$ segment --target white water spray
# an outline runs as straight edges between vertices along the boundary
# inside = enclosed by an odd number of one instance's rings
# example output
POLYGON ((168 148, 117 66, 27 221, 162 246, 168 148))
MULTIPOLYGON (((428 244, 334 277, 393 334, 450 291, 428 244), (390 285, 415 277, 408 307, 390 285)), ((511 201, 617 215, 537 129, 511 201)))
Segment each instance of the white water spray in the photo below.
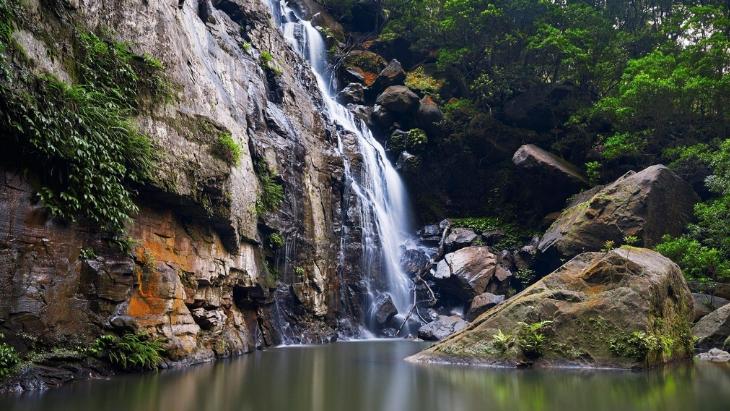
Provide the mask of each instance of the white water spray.
POLYGON ((356 136, 363 163, 359 181, 354 179, 339 135, 337 147, 345 160, 346 181, 351 182, 351 188, 358 198, 361 213, 363 257, 363 273, 384 272, 387 285, 385 290, 374 289, 368 278, 368 292, 371 304, 383 293, 389 293, 400 314, 405 316, 412 303, 412 283, 400 268, 401 246, 405 241, 405 235, 410 231, 409 222, 410 210, 405 188, 397 172, 386 158, 384 149, 374 138, 370 130, 346 108, 336 102, 333 95, 337 91, 332 82, 326 82, 324 78, 332 78, 328 61, 326 45, 320 33, 307 21, 300 19, 284 0, 270 0, 270 6, 276 22, 284 33, 287 40, 311 65, 323 95, 327 113, 331 119, 356 136))

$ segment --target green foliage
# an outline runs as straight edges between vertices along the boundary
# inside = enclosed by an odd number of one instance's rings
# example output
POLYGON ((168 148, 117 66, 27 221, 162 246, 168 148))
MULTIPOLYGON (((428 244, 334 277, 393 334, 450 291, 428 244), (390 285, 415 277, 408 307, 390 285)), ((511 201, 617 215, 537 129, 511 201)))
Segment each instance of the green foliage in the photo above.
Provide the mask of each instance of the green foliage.
POLYGON ((93 249, 89 248, 81 248, 79 252, 79 258, 84 260, 89 259, 93 259, 97 257, 93 249))
POLYGON ((701 244, 698 240, 689 238, 686 236, 673 239, 669 235, 663 236, 663 242, 655 247, 656 251, 669 258, 679 265, 686 279, 691 280, 709 281, 707 280, 724 281, 730 280, 730 263, 722 252, 715 248, 710 248, 701 244))
POLYGON ((545 335, 540 330, 544 327, 552 323, 552 321, 543 321, 530 324, 523 322, 517 322, 520 327, 520 331, 517 337, 517 343, 522 352, 527 358, 534 358, 543 354, 543 345, 546 339, 545 335))
POLYGON ((239 166, 241 157, 244 152, 241 144, 235 142, 229 132, 224 132, 219 136, 217 141, 213 148, 213 153, 221 159, 231 166, 239 166))
POLYGON ((445 81, 436 79, 425 72, 423 68, 420 66, 409 72, 404 83, 405 86, 413 90, 418 90, 428 95, 437 96, 439 91, 443 85, 445 81))
MULTIPOLYGON (((10 373, 14 366, 20 362, 20 359, 16 352, 14 348, 6 343, 0 343, 0 377, 6 376, 10 373)), ((4 339, 4 335, 0 333, 0 339, 4 339)))
POLYGON ((37 192, 52 214, 73 220, 81 215, 111 231, 122 231, 129 220, 129 214, 138 212, 128 185, 150 180, 156 154, 148 137, 138 132, 136 126, 131 120, 139 106, 141 92, 157 95, 165 90, 159 73, 163 67, 158 61, 130 53, 126 43, 116 43, 93 34, 80 33, 75 38, 77 85, 72 87, 51 76, 18 76, 12 89, 3 84, 0 88, 0 128, 12 138, 21 158, 39 173, 43 185, 37 192))
POLYGON ((510 334, 504 334, 500 329, 497 334, 492 335, 493 341, 493 347, 500 353, 505 353, 509 351, 509 350, 515 342, 514 337, 510 334))
POLYGON ((528 269, 520 269, 513 273, 515 279, 519 282, 522 287, 525 288, 537 281, 537 274, 534 270, 528 269))
POLYGON ((642 332, 633 332, 632 334, 620 336, 609 341, 609 347, 614 355, 623 357, 632 358, 638 361, 647 361, 651 355, 660 352, 667 354, 671 353, 674 343, 671 338, 664 336, 657 338, 656 336, 642 332))
POLYGON ((466 218, 455 218, 451 220, 454 228, 462 227, 471 229, 478 233, 490 231, 502 230, 506 236, 495 245, 496 248, 505 249, 512 249, 521 247, 528 242, 532 238, 534 233, 527 231, 522 227, 515 223, 509 222, 509 223, 498 217, 470 217, 466 218))
POLYGON ((406 145, 407 149, 415 152, 423 150, 428 142, 428 138, 424 130, 418 129, 413 129, 408 132, 407 144, 406 145))
POLYGON ((255 208, 257 215, 262 216, 266 213, 279 208, 283 203, 284 197, 283 190, 283 186, 276 181, 275 177, 268 167, 267 162, 264 158, 256 162, 255 167, 261 186, 261 192, 255 208))
POLYGON ((590 184, 594 186, 598 184, 600 180, 601 176, 601 172, 602 164, 596 161, 592 161, 594 162, 589 162, 585 164, 586 168, 586 174, 589 179, 590 184))
POLYGON ((279 248, 283 246, 285 242, 285 238, 280 234, 275 232, 270 234, 269 235, 269 241, 270 245, 274 248, 279 248))
POLYGON ((95 340, 89 351, 96 355, 106 353, 111 362, 117 364, 122 368, 127 370, 140 368, 147 369, 157 369, 161 358, 160 353, 164 351, 162 343, 159 339, 150 340, 145 332, 134 334, 130 333, 117 337, 110 335, 103 335, 95 340))

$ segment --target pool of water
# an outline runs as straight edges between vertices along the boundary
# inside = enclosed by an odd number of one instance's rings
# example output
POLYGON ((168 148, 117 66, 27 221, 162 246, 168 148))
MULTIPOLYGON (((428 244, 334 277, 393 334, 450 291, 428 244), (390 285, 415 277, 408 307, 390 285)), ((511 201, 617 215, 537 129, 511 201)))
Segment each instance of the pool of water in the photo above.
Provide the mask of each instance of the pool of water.
POLYGON ((705 411, 730 409, 730 365, 722 363, 692 362, 648 371, 520 370, 413 364, 404 362, 404 358, 424 348, 428 344, 391 340, 384 341, 344 342, 327 345, 277 348, 211 364, 154 373, 129 375, 70 384, 58 389, 18 395, 0 395, 0 410, 88 410, 92 411, 111 410, 138 411, 148 410, 201 411, 226 410, 286 411, 431 410, 530 410, 592 411, 609 410, 698 410, 705 411))

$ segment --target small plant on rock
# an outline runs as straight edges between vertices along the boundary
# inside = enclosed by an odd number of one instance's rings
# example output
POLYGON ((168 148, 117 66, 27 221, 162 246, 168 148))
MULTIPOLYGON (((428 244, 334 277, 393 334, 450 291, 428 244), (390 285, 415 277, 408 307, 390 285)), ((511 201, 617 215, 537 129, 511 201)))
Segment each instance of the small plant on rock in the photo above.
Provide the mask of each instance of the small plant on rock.
POLYGON ((230 166, 240 166, 240 159, 243 153, 243 149, 241 144, 235 142, 230 133, 224 132, 219 137, 213 149, 213 154, 215 155, 225 162, 230 166))
POLYGON ((514 337, 510 334, 505 334, 499 329, 497 334, 492 335, 493 339, 493 346, 498 352, 502 353, 506 353, 510 349, 514 342, 514 337))
POLYGON ((523 354, 528 358, 534 358, 543 354, 543 345, 545 341, 545 336, 540 331, 542 328, 552 323, 552 321, 542 321, 530 324, 523 322, 518 322, 518 325, 521 327, 520 332, 517 338, 517 343, 523 354))
POLYGON ((106 351, 109 361, 117 365, 126 370, 138 368, 149 369, 157 369, 161 359, 160 352, 164 351, 162 343, 159 339, 149 339, 145 332, 135 334, 131 333, 118 337, 111 335, 103 335, 95 340, 89 351, 98 356, 106 351))
MULTIPOLYGON (((15 351, 14 347, 11 346, 6 343, 2 343, 0 346, 0 377, 4 376, 9 375, 13 367, 20 362, 20 358, 15 351)), ((4 334, 0 334, 0 339, 4 338, 4 334)))

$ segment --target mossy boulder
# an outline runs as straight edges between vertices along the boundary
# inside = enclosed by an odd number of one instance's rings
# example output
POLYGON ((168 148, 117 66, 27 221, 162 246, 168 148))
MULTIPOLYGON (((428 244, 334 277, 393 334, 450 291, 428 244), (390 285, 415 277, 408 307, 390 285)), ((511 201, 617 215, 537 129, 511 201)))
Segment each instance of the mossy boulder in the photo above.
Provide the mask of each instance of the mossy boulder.
POLYGON ((467 329, 407 359, 413 362, 432 362, 470 364, 491 366, 578 367, 644 368, 692 357, 693 349, 690 321, 693 313, 692 297, 676 264, 654 251, 637 248, 622 248, 606 253, 583 253, 519 294, 481 315, 467 329))
POLYGON ((571 258, 582 252, 591 252, 603 249, 606 241, 613 241, 616 246, 622 244, 625 237, 636 236, 638 246, 652 247, 661 242, 662 235, 680 236, 693 214, 693 207, 698 198, 691 186, 664 165, 654 165, 638 173, 631 171, 602 189, 583 202, 576 204, 564 211, 542 238, 537 248, 541 259, 557 266, 557 260, 571 258))

